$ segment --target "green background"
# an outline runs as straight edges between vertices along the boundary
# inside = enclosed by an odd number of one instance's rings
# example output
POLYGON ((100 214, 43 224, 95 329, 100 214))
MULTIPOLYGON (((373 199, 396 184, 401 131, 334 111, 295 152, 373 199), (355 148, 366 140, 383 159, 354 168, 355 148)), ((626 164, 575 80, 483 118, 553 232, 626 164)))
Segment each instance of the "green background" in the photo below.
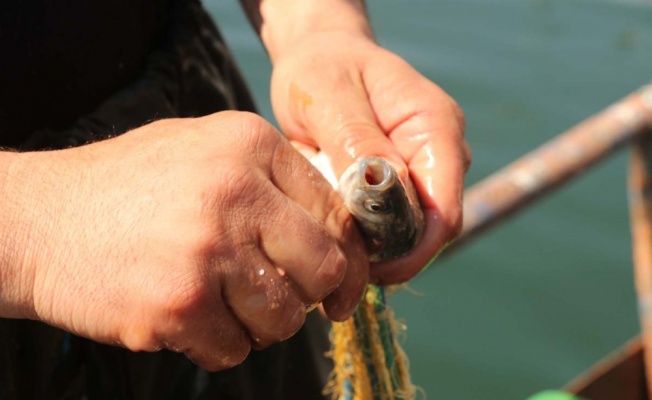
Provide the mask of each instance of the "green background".
MULTIPOLYGON (((522 399, 542 389, 560 387, 639 331, 633 285, 626 189, 626 150, 573 183, 484 236, 460 252, 447 257, 412 282, 413 292, 398 293, 391 301, 398 317, 409 326, 404 345, 410 358, 413 380, 427 392, 429 399, 522 399)), ((461 104, 467 115, 467 136, 475 157, 467 182, 469 186, 521 155, 650 81, 652 74, 652 0, 374 0, 367 3, 379 42, 411 62, 418 70, 444 88, 461 104)), ((235 1, 204 1, 221 27, 255 93, 263 115, 273 121, 269 100, 269 61, 235 1)))

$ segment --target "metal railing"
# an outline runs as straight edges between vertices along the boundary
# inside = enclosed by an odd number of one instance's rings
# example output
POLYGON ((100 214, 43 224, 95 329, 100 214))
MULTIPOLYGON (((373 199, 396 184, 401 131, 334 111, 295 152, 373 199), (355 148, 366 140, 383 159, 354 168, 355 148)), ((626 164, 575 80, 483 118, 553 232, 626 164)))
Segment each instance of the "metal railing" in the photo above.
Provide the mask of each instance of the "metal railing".
MULTIPOLYGON (((464 204, 464 225, 460 238, 443 254, 448 254, 477 237, 482 232, 494 226, 506 218, 514 215, 524 207, 571 180, 595 164, 627 145, 632 147, 629 176, 629 195, 635 276, 641 319, 643 344, 647 381, 652 383, 652 87, 651 83, 584 121, 466 190, 464 204)), ((652 400, 652 389, 648 389, 649 396, 652 400)))

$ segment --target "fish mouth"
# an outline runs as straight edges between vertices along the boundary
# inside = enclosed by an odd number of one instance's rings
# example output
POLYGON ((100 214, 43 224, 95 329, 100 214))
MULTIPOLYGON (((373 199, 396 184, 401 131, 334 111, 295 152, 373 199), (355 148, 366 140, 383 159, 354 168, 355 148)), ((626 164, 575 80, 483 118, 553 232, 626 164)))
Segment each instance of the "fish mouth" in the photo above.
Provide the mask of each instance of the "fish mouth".
POLYGON ((392 167, 383 159, 379 157, 367 157, 360 164, 359 170, 362 186, 364 188, 376 190, 382 190, 390 187, 394 182, 395 178, 395 174, 392 167))

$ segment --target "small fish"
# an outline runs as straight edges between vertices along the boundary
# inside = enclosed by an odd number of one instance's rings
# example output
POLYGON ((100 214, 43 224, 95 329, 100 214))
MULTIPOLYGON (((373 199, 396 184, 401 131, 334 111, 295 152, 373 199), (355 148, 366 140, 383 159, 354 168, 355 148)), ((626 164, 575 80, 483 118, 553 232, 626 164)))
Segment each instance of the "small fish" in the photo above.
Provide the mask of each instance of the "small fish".
POLYGON ((363 235, 369 255, 369 259, 373 262, 397 258, 407 254, 419 241, 423 232, 424 224, 424 218, 413 187, 405 185, 400 179, 395 169, 386 161, 382 158, 373 156, 360 159, 347 168, 339 180, 337 188, 346 206, 355 219, 357 224, 363 235))

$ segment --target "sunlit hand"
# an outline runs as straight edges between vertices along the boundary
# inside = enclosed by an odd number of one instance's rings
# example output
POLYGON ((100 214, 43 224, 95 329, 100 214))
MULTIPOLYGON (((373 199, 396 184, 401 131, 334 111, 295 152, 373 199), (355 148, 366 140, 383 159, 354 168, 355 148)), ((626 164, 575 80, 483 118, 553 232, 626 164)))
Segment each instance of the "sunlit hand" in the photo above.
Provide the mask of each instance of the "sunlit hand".
POLYGON ((271 89, 272 103, 276 117, 283 131, 290 139, 326 152, 338 177, 356 158, 372 155, 382 156, 394 164, 403 179, 409 177, 417 189, 426 219, 426 229, 422 241, 411 253, 401 259, 379 263, 372 266, 371 273, 372 281, 383 283, 395 283, 409 280, 430 262, 460 231, 462 222, 462 200, 464 174, 470 162, 470 153, 463 137, 464 127, 463 113, 455 101, 440 88, 420 74, 399 57, 375 44, 368 35, 339 32, 309 34, 302 40, 294 42, 291 50, 286 49, 282 56, 275 60, 271 89))
POLYGON ((0 161, 11 160, 8 165, 2 164, 3 200, 0 212, 0 277, 0 317, 33 318, 100 342, 120 344, 132 350, 154 351, 161 348, 183 352, 206 369, 219 370, 240 363, 252 347, 260 348, 292 336, 303 324, 307 306, 323 301, 328 316, 339 321, 348 317, 359 301, 369 276, 362 243, 351 219, 335 191, 301 155, 268 123, 250 113, 225 112, 202 118, 159 121, 110 140, 56 152, 1 154, 0 161))

